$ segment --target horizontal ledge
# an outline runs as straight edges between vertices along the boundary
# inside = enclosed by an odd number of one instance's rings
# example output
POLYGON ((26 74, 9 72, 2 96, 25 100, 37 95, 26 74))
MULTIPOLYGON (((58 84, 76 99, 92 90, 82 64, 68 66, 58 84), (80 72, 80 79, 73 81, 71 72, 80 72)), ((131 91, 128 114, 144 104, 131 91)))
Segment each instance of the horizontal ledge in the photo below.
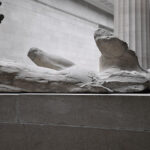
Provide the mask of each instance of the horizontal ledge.
POLYGON ((74 94, 68 93, 0 93, 0 96, 7 96, 12 95, 16 96, 20 95, 27 96, 32 95, 30 96, 34 95, 33 96, 37 95, 44 96, 50 95, 48 96, 56 96, 54 95, 59 96, 110 96, 108 97, 113 96, 113 97, 116 96, 126 96, 124 97, 131 96, 138 97, 142 96, 140 97, 150 96, 150 93, 145 94, 137 93, 139 94, 135 93, 128 94, 130 93, 124 94, 98 94, 92 93, 94 94, 90 93, 79 93, 81 94, 77 93, 78 94, 72 93, 74 94))

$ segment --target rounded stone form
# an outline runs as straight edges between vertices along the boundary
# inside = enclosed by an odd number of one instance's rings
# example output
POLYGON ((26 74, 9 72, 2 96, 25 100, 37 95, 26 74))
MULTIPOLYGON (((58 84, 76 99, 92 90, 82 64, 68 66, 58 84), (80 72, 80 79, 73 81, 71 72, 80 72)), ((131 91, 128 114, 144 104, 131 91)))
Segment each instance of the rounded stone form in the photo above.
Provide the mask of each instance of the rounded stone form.
POLYGON ((99 39, 96 41, 98 48, 102 50, 100 50, 103 56, 104 55, 106 57, 111 58, 120 57, 124 54, 126 49, 128 48, 126 43, 124 42, 119 42, 121 41, 117 38, 113 37, 106 37, 108 38, 99 39))
POLYGON ((66 68, 70 67, 74 65, 74 63, 64 58, 56 56, 56 55, 47 54, 47 53, 37 48, 31 48, 28 53, 28 57, 37 65, 39 66, 48 68, 56 70, 62 70, 66 68))
POLYGON ((115 69, 133 71, 144 71, 146 70, 142 69, 140 65, 139 64, 138 59, 134 51, 130 50, 129 51, 128 45, 127 43, 121 40, 116 37, 114 37, 106 31, 104 33, 103 29, 98 29, 95 33, 94 37, 97 45, 102 55, 101 54, 100 61, 100 71, 104 71, 110 69, 115 69))

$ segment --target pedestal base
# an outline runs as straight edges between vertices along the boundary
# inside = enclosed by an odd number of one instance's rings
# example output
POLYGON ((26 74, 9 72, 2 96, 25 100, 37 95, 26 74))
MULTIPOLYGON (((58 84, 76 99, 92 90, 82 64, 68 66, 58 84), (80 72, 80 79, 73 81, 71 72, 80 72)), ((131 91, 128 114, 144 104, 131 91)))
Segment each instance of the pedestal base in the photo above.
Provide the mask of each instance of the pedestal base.
POLYGON ((148 150, 150 146, 149 138, 150 140, 150 101, 149 99, 150 95, 137 95, 105 95, 99 94, 95 95, 89 94, 43 94, 0 94, 0 145, 1 149, 6 150, 51 150, 115 150, 148 150))

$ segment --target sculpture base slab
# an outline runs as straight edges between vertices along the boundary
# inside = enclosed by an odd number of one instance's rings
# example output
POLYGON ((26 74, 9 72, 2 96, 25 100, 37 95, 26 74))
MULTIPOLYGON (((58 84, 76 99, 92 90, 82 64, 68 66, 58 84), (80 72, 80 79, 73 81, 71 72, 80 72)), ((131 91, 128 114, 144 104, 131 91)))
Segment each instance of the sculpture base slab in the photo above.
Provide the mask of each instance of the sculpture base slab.
POLYGON ((150 108, 150 94, 114 94, 110 95, 100 94, 0 94, 0 145, 1 149, 8 150, 12 149, 13 150, 19 149, 24 150, 74 150, 110 150, 119 150, 123 149, 132 150, 139 150, 143 149, 148 150, 150 146, 150 108))

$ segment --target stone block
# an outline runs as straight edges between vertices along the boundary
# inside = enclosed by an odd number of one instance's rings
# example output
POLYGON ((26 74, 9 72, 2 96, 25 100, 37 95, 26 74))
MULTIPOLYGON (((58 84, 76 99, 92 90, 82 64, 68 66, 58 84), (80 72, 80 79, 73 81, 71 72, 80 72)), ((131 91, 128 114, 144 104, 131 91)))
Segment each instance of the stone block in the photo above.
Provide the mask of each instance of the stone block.
POLYGON ((16 102, 17 96, 7 95, 3 96, 5 95, 0 95, 0 122, 16 122, 17 118, 17 114, 16 116, 17 111, 16 108, 17 110, 16 106, 17 108, 16 102))
POLYGON ((18 96, 19 116, 19 121, 22 123, 31 123, 48 124, 67 125, 80 126, 97 127, 103 129, 114 129, 137 130, 150 130, 150 112, 149 110, 150 106, 149 95, 109 95, 57 95, 49 94, 45 95, 40 93, 39 95, 22 95, 18 96))
POLYGON ((140 132, 112 130, 103 130, 96 128, 73 127, 56 126, 42 125, 34 125, 24 124, 20 125, 14 124, 0 124, 0 148, 3 150, 59 150, 148 150, 150 146, 150 141, 149 143, 150 136, 150 132, 140 132))

